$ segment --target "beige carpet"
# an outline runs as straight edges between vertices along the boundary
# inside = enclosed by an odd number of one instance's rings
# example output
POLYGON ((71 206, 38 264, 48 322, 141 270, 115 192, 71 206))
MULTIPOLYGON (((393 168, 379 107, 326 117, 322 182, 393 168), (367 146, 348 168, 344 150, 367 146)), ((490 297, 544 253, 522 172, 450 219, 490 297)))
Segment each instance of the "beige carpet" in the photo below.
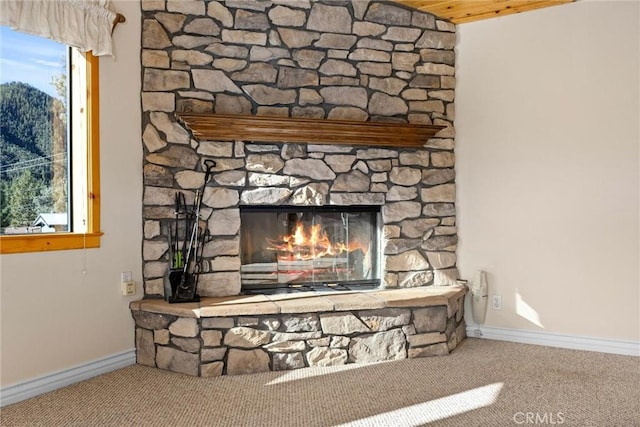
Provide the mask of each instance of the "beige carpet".
POLYGON ((327 368, 309 368, 293 371, 202 379, 140 366, 132 366, 22 402, 2 408, 0 416, 2 426, 327 426, 513 426, 522 425, 621 426, 640 426, 640 358, 468 338, 454 353, 448 356, 407 360, 365 365, 351 365, 327 368))

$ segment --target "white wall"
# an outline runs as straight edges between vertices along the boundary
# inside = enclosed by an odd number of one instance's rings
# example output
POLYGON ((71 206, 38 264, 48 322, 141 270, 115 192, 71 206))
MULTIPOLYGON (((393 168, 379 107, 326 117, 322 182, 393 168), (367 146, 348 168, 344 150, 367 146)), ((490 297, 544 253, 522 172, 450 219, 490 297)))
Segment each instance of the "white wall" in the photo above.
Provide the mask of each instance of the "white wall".
POLYGON ((640 341, 639 295, 639 116, 640 11, 638 2, 581 1, 571 4, 459 26, 457 51, 456 138, 459 227, 459 264, 463 278, 472 279, 476 269, 487 270, 490 293, 503 296, 503 311, 488 310, 486 326, 620 340, 640 341))
POLYGON ((1 259, 1 383, 3 387, 132 349, 134 345, 134 326, 128 306, 129 302, 142 296, 141 254, 142 146, 140 139, 140 7, 137 1, 116 1, 116 9, 127 17, 126 23, 118 25, 114 33, 116 58, 100 58, 101 165, 102 245, 99 249, 64 251, 46 253, 3 255, 1 259), (134 297, 120 296, 120 271, 132 271, 138 286, 138 295, 134 297))

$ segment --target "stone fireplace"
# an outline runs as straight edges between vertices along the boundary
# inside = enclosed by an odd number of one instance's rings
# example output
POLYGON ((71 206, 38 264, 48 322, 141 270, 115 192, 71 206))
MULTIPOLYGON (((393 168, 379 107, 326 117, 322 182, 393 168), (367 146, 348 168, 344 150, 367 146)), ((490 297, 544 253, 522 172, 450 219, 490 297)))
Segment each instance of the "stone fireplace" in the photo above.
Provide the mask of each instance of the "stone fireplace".
MULTIPOLYGON (((463 303, 466 289, 455 286, 457 237, 455 203, 454 140, 454 66, 455 26, 434 16, 388 2, 282 1, 245 0, 205 1, 142 0, 142 139, 144 147, 143 253, 144 300, 132 304, 139 363, 190 374, 205 376, 449 354, 464 337, 463 303), (343 120, 395 124, 404 123, 442 126, 442 130, 416 147, 395 142, 376 146, 351 144, 348 135, 332 143, 291 141, 203 138, 178 119, 182 113, 343 120), (201 218, 211 237, 201 252, 207 267, 197 280, 202 302, 170 305, 162 300, 169 266, 168 242, 176 192, 184 193, 189 205, 203 182, 205 159, 217 162, 202 198, 201 218), (341 253, 303 260, 282 253, 296 233, 297 217, 306 226, 321 224, 335 229, 323 232, 332 243, 347 246, 341 253), (260 230, 273 249, 270 255, 249 254, 244 238, 260 230), (368 215, 369 228, 360 225, 357 234, 344 229, 355 212, 368 215), (320 287, 327 292, 278 294, 273 288, 320 287), (377 289, 357 294, 334 290, 359 284, 377 289), (369 235, 368 248, 348 249, 351 242, 363 247, 363 235, 369 235), (260 295, 241 295, 255 285, 260 295), (275 216, 254 216, 256 212, 275 216)), ((297 253, 314 251, 323 245, 300 246, 297 253)), ((310 237, 314 228, 301 231, 310 237)))
POLYGON ((455 26, 430 15, 385 2, 282 2, 229 0, 225 2, 183 1, 143 1, 143 90, 142 94, 144 155, 144 297, 162 297, 168 264, 168 234, 176 191, 185 193, 189 204, 203 179, 203 160, 212 159, 217 163, 204 195, 202 213, 213 239, 203 250, 210 269, 198 279, 201 296, 237 295, 241 292, 240 209, 246 206, 378 206, 381 212, 380 254, 381 288, 409 287, 452 283, 456 277, 456 248, 453 119, 455 26), (350 146, 348 139, 338 144, 272 143, 245 141, 198 140, 176 120, 174 113, 188 112, 434 124, 445 128, 419 148, 350 146))

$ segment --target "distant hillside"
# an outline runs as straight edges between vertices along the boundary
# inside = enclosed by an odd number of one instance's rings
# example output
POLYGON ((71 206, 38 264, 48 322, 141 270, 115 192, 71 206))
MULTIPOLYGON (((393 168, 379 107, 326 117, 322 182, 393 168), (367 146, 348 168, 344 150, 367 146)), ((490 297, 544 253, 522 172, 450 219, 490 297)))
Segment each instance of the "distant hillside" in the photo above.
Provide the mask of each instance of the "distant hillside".
MULTIPOLYGON (((0 85, 0 145, 2 172, 3 179, 7 172, 12 170, 21 165, 28 160, 50 156, 52 148, 52 138, 51 113, 54 98, 40 90, 22 82, 13 82, 0 85)), ((49 179, 52 171, 50 167, 36 171, 49 179)))
MULTIPOLYGON (((53 189, 54 174, 61 175, 54 171, 54 159, 61 159, 63 164, 66 154, 64 136, 66 132, 64 121, 64 107, 60 101, 40 90, 22 82, 0 84, 0 208, 1 227, 11 225, 18 226, 27 225, 40 213, 54 212, 54 201, 65 196, 66 191, 53 189), (54 135, 58 135, 57 142, 58 148, 54 147, 54 135)), ((64 184, 59 177, 57 187, 61 188, 64 184)))

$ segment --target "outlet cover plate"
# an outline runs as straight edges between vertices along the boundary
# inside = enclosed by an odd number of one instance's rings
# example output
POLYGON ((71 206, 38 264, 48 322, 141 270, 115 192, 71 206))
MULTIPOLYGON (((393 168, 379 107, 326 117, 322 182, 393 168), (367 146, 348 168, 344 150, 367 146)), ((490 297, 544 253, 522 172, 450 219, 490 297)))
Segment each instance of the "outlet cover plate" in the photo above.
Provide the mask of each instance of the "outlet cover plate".
POLYGON ((495 310, 502 310, 502 299, 501 295, 493 295, 492 298, 492 309, 495 310))
POLYGON ((123 282, 121 286, 121 289, 122 295, 127 296, 131 296, 135 294, 136 290, 136 283, 132 281, 128 281, 130 282, 123 282))

